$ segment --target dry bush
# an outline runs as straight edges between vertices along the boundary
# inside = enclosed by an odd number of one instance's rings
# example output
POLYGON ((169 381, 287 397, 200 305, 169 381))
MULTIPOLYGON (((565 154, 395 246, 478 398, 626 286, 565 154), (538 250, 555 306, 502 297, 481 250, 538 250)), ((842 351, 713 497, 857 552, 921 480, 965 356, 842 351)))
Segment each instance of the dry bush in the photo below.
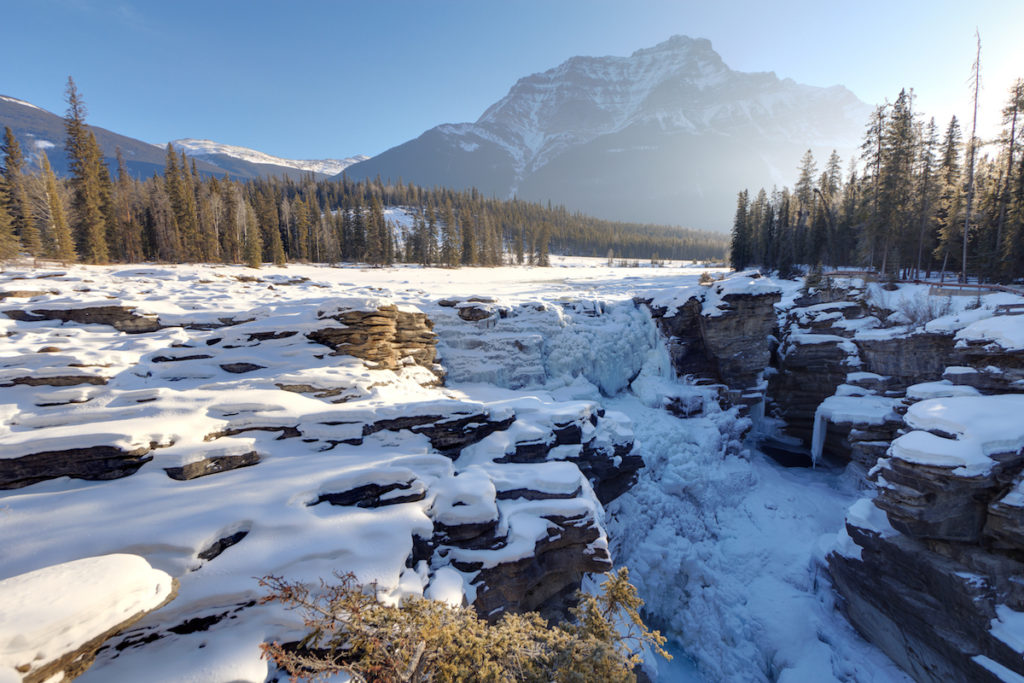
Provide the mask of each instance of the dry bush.
POLYGON ((601 595, 580 595, 579 606, 573 610, 574 622, 551 626, 536 613, 506 614, 494 625, 479 618, 473 609, 420 598, 404 599, 397 607, 380 604, 375 586, 360 586, 352 574, 338 576, 339 584, 321 584, 319 592, 311 592, 308 587, 269 575, 260 581, 270 592, 262 602, 278 601, 302 611, 307 634, 298 644, 263 643, 263 654, 291 676, 291 680, 320 680, 344 671, 356 681, 391 683, 478 681, 582 682, 586 681, 619 682, 636 681, 633 669, 641 659, 635 652, 646 644, 665 657, 671 658, 662 648, 665 638, 645 626, 637 611, 643 605, 624 568, 606 578, 601 595))
POLYGON ((906 319, 908 325, 913 329, 923 328, 929 322, 952 312, 953 308, 951 297, 942 297, 919 293, 911 298, 901 297, 896 306, 896 312, 906 319))

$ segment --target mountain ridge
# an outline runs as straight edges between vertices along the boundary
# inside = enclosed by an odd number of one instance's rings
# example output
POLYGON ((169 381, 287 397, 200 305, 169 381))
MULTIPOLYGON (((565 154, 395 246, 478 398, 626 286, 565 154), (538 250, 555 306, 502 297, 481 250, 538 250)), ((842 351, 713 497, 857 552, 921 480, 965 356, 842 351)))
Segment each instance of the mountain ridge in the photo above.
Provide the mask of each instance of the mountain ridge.
MULTIPOLYGON (((269 176, 281 176, 296 179, 312 173, 319 179, 335 175, 352 163, 369 159, 366 155, 356 155, 346 159, 300 160, 279 158, 253 149, 193 138, 172 141, 172 145, 195 160, 197 171, 205 175, 227 175, 240 180, 269 176)), ((56 174, 68 174, 68 163, 64 148, 65 129, 63 117, 22 99, 0 93, 0 126, 10 126, 28 158, 33 159, 45 152, 56 174)), ((155 144, 122 135, 99 126, 88 126, 95 133, 106 163, 112 171, 116 171, 116 149, 121 148, 129 173, 140 178, 163 172, 166 158, 166 144, 155 144)))
POLYGON ((470 187, 500 196, 553 201, 606 218, 724 228, 730 216, 736 186, 783 184, 803 152, 811 147, 822 160, 833 148, 852 154, 870 108, 843 86, 819 87, 800 84, 768 72, 745 73, 731 70, 706 39, 675 36, 654 46, 637 50, 627 57, 573 57, 548 70, 518 79, 505 96, 487 108, 475 122, 440 124, 415 138, 344 170, 350 178, 399 177, 419 184, 470 187), (673 153, 707 161, 722 157, 728 162, 710 175, 672 160, 673 153), (679 177, 690 189, 671 188, 665 176, 679 177), (762 158, 756 173, 742 173, 750 159, 762 158), (609 193, 638 198, 631 202, 610 202, 609 193), (703 210, 694 207, 695 202, 709 203, 703 210))

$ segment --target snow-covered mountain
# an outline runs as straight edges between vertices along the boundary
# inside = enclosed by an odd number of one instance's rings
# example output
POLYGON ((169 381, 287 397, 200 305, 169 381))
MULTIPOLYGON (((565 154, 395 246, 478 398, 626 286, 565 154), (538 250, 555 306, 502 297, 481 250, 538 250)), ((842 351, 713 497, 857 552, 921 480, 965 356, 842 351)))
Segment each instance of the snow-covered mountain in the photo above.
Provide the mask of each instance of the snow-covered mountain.
MULTIPOLYGON (((197 170, 202 174, 222 176, 226 174, 241 180, 270 176, 298 178, 311 172, 323 177, 335 175, 351 164, 368 159, 364 154, 340 160, 332 159, 305 161, 279 158, 254 150, 198 139, 182 139, 173 142, 174 146, 195 157, 197 170)), ((55 171, 59 174, 68 173, 68 163, 64 148, 65 131, 63 118, 36 105, 11 96, 0 95, 0 129, 9 125, 29 159, 45 153, 55 171)), ((105 160, 112 172, 116 172, 116 149, 120 148, 129 172, 138 177, 146 177, 163 172, 166 159, 165 144, 154 144, 126 136, 95 126, 89 126, 96 136, 105 160)))
POLYGON ((281 166, 326 175, 337 175, 353 164, 367 160, 371 157, 362 154, 342 159, 297 160, 278 157, 253 149, 221 143, 204 139, 185 138, 173 141, 174 147, 183 150, 187 155, 217 163, 218 158, 227 157, 261 165, 281 166))
POLYGON ((724 227, 730 220, 736 192, 747 184, 754 188, 791 182, 800 155, 810 147, 821 160, 834 148, 846 157, 854 150, 870 108, 843 86, 820 88, 778 78, 774 73, 744 73, 731 70, 706 40, 676 36, 654 47, 640 50, 627 57, 575 57, 550 70, 520 79, 506 96, 487 109, 475 123, 443 124, 408 142, 346 170, 349 177, 398 176, 421 184, 479 188, 486 193, 562 202, 573 208, 612 218, 687 224, 697 227, 724 227))

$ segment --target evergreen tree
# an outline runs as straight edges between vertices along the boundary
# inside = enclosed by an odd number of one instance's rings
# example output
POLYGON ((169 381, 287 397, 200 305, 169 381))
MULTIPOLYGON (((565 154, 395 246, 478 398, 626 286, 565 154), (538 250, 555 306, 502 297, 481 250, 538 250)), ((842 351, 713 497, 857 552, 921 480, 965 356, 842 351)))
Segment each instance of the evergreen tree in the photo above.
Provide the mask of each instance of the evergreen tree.
POLYGON ((450 201, 447 201, 443 210, 442 225, 441 261, 444 266, 450 268, 457 267, 460 262, 459 244, 458 239, 454 212, 450 201))
POLYGON ((535 261, 537 266, 544 267, 550 267, 549 252, 549 244, 551 232, 551 225, 546 222, 541 225, 536 242, 536 257, 535 261))
POLYGON ((461 263, 464 265, 476 265, 478 261, 475 228, 472 214, 467 207, 460 210, 461 236, 462 240, 461 245, 461 263))
POLYGON ((870 119, 861 148, 861 158, 865 165, 865 173, 864 180, 870 185, 870 210, 862 231, 860 244, 861 258, 870 267, 874 266, 878 239, 882 230, 879 204, 882 175, 881 171, 883 160, 883 139, 887 116, 888 105, 876 106, 870 119))
POLYGON ((296 258, 303 261, 309 260, 310 256, 310 252, 311 232, 312 222, 308 204, 299 197, 292 208, 295 226, 295 248, 293 252, 296 258))
POLYGON ((261 230, 257 222, 254 210, 244 199, 240 209, 240 214, 244 228, 245 245, 244 249, 246 265, 252 268, 260 268, 262 264, 262 258, 263 248, 261 236, 261 230))
POLYGON ((751 230, 748 221, 748 211, 749 203, 747 190, 738 193, 736 210, 732 232, 730 255, 730 262, 733 269, 738 271, 746 269, 751 261, 750 247, 751 241, 751 230))
POLYGON ((913 93, 904 89, 900 93, 895 102, 882 130, 882 154, 877 212, 881 222, 882 252, 881 272, 898 272, 902 259, 907 252, 911 240, 908 228, 912 225, 914 169, 917 153, 917 139, 914 115, 912 107, 913 93))
POLYGON ((1008 213, 1011 203, 1011 191, 1015 166, 1014 162, 1017 149, 1017 138, 1021 136, 1020 118, 1024 112, 1024 79, 1017 79, 1011 89, 1009 102, 1002 111, 1004 130, 1005 161, 1006 165, 999 197, 999 210, 996 235, 996 244, 999 249, 1000 270, 1005 277, 1012 271, 1006 262, 1003 236, 1006 228, 1008 213))
POLYGON ((16 257, 19 252, 19 243, 13 229, 13 223, 7 208, 9 204, 8 189, 5 181, 0 186, 0 261, 10 259, 16 257))
POLYGON ((959 262, 959 255, 956 247, 960 232, 959 218, 962 211, 963 199, 960 162, 961 134, 958 120, 953 116, 947 127, 942 147, 942 153, 939 168, 939 196, 934 220, 938 241, 933 257, 939 261, 944 273, 952 256, 954 263, 959 262))
POLYGON ((67 112, 65 118, 66 140, 65 148, 68 156, 72 190, 72 210, 74 218, 72 228, 78 247, 77 251, 85 262, 95 264, 107 263, 109 255, 106 237, 107 225, 100 182, 100 168, 102 161, 95 138, 85 124, 86 109, 73 80, 69 76, 66 90, 67 112))
POLYGON ((10 128, 5 126, 4 140, 0 148, 4 156, 2 171, 7 188, 7 209, 15 233, 20 239, 21 249, 36 257, 41 255, 41 244, 39 234, 32 217, 24 166, 24 158, 19 144, 10 128))
POLYGON ((41 160, 51 225, 49 231, 53 243, 50 251, 53 257, 64 263, 70 263, 77 260, 73 238, 66 217, 62 200, 58 188, 57 181, 47 158, 44 154, 41 160))
POLYGON ((140 262, 143 257, 142 249, 141 226, 138 221, 133 203, 134 186, 126 167, 125 161, 119 147, 115 150, 118 166, 118 178, 116 192, 117 217, 116 218, 117 230, 116 250, 120 259, 129 262, 140 262))

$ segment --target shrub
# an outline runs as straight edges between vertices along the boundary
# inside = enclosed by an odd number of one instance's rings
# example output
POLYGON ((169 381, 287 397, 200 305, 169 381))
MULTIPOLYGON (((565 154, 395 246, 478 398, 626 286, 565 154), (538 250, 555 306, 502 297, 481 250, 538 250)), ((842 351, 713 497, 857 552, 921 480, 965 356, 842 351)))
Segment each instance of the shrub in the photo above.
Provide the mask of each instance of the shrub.
POLYGON ((420 598, 405 598, 397 607, 379 603, 376 586, 361 586, 352 574, 339 575, 340 584, 322 584, 316 594, 303 585, 272 576, 261 578, 260 585, 270 590, 263 602, 280 601, 290 608, 302 610, 307 634, 298 644, 263 643, 263 654, 290 675, 292 680, 319 680, 345 671, 356 681, 378 681, 382 683, 442 681, 602 681, 617 682, 636 681, 633 669, 641 658, 634 652, 646 644, 665 657, 671 658, 662 648, 666 638, 647 629, 637 611, 643 604, 628 579, 625 567, 607 576, 600 595, 579 594, 580 604, 572 610, 574 621, 552 627, 536 613, 506 614, 494 625, 479 618, 473 609, 420 598))
POLYGON ((953 308, 951 297, 941 297, 924 294, 918 294, 911 298, 901 297, 896 307, 896 313, 900 314, 900 318, 913 329, 922 328, 929 322, 952 312, 953 308))
POLYGON ((699 282, 700 285, 710 286, 715 281, 709 271, 705 271, 700 275, 699 282))

